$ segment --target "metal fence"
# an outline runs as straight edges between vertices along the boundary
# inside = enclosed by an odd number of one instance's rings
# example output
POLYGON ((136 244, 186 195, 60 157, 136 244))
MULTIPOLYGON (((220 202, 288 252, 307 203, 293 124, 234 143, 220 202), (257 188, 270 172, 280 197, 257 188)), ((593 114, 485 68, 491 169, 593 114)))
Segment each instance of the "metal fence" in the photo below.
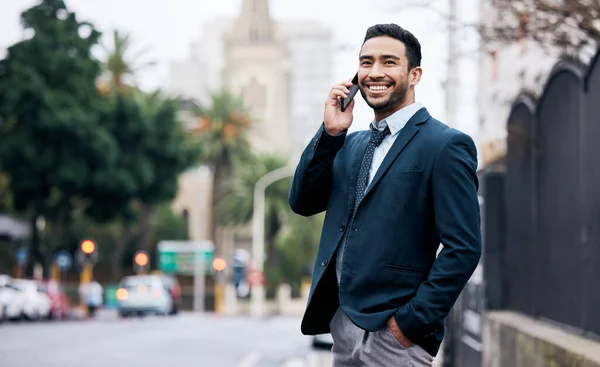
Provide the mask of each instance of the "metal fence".
POLYGON ((490 279, 490 286, 495 285, 496 302, 490 302, 491 307, 516 310, 573 328, 585 334, 600 335, 600 290, 597 284, 600 274, 600 155, 597 149, 600 145, 600 58, 596 57, 588 69, 575 62, 561 60, 554 68, 541 96, 536 102, 527 95, 520 95, 513 106, 508 122, 508 135, 503 194, 504 198, 504 243, 497 248, 489 248, 488 251, 499 252, 502 270, 497 279, 490 279))
POLYGON ((539 99, 525 93, 516 98, 507 122, 507 154, 503 160, 487 167, 479 172, 482 227, 483 253, 480 264, 483 275, 483 284, 477 276, 471 279, 447 319, 448 331, 444 349, 444 367, 480 367, 482 362, 482 319, 486 310, 501 309, 515 310, 559 325, 577 333, 594 338, 600 338, 600 204, 600 51, 589 67, 563 60, 555 66, 539 99))

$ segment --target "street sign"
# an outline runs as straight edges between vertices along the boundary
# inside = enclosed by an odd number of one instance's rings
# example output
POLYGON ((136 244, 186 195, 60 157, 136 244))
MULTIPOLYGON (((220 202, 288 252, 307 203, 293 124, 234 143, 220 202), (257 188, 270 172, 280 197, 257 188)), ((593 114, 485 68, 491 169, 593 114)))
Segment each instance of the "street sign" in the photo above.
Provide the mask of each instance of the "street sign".
POLYGON ((21 247, 17 250, 16 255, 16 260, 19 265, 23 265, 27 263, 28 257, 28 252, 26 248, 25 247, 21 247))
POLYGON ((160 241, 157 246, 159 263, 158 268, 165 273, 176 273, 189 275, 193 275, 194 279, 194 311, 199 312, 204 311, 204 305, 205 291, 204 287, 207 273, 211 272, 211 265, 214 255, 214 243, 210 241, 160 241))
POLYGON ((69 252, 64 250, 60 250, 55 256, 55 262, 57 266, 62 270, 60 271, 66 271, 70 269, 73 263, 73 258, 69 252))
POLYGON ((212 267, 212 263, 214 256, 214 244, 210 241, 160 241, 157 247, 158 251, 158 269, 165 273, 176 273, 180 274, 193 275, 195 270, 196 257, 203 258, 205 263, 204 269, 207 273, 211 271, 212 267))

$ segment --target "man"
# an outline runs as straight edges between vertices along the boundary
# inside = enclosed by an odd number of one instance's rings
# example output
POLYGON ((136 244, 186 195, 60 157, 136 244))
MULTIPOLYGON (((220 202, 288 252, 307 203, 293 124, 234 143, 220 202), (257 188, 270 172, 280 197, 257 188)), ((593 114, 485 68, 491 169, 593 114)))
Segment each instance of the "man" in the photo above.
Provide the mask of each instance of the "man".
POLYGON ((86 302, 88 309, 88 313, 89 317, 94 318, 96 314, 97 309, 102 306, 103 302, 103 288, 94 278, 88 285, 85 295, 86 302))
POLYGON ((444 333, 444 320, 478 263, 481 251, 476 149, 470 137, 435 120, 425 108, 415 102, 415 88, 422 76, 420 43, 411 33, 394 24, 374 25, 368 29, 359 56, 358 82, 362 97, 374 111, 374 119, 369 130, 346 134, 353 121, 354 101, 341 113, 340 102, 349 92, 350 81, 333 86, 326 100, 323 124, 304 152, 298 165, 290 192, 289 203, 294 212, 307 217, 327 210, 313 275, 309 300, 302 323, 302 334, 311 335, 331 332, 334 341, 333 350, 334 366, 430 366, 439 349, 444 333), (443 247, 436 257, 440 242, 443 247))

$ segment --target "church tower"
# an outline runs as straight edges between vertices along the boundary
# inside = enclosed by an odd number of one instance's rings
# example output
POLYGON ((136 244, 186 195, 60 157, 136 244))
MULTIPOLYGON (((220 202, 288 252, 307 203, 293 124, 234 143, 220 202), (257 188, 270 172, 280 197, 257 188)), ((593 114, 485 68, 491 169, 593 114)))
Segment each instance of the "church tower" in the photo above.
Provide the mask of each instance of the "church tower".
POLYGON ((292 149, 291 88, 291 62, 285 40, 278 34, 276 25, 270 17, 268 0, 242 0, 242 11, 224 37, 224 59, 223 82, 232 92, 242 97, 246 105, 251 108, 252 122, 249 139, 253 150, 265 153, 276 153, 285 159, 289 159, 292 149))

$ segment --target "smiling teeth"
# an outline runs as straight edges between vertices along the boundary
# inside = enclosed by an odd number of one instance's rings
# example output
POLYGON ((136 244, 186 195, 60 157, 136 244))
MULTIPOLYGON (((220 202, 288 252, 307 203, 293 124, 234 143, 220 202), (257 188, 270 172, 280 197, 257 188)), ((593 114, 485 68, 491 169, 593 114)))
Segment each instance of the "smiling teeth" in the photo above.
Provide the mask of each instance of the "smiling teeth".
POLYGON ((369 89, 373 91, 383 91, 387 90, 388 87, 386 86, 370 86, 369 89))

